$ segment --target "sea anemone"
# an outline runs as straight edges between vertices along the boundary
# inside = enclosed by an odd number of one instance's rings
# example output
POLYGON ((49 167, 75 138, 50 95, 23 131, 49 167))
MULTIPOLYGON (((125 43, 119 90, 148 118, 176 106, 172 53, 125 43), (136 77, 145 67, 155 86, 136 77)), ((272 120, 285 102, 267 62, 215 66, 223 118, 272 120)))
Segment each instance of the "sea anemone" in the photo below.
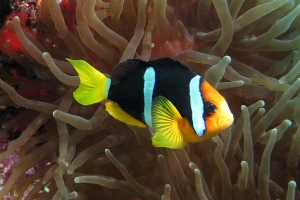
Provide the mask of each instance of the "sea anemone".
POLYGON ((9 197, 13 199, 134 199, 163 200, 196 199, 299 199, 299 190, 295 187, 300 180, 298 163, 300 148, 300 99, 299 92, 300 84, 299 17, 300 11, 299 0, 186 0, 182 1, 152 0, 64 0, 60 2, 53 0, 39 0, 36 21, 28 23, 29 16, 25 9, 7 18, 0 34, 0 50, 20 65, 2 61, 0 87, 0 106, 5 116, 1 118, 1 152, 0 156, 2 173, 0 197, 9 197), (103 102, 90 106, 82 106, 75 102, 72 94, 79 84, 77 73, 65 58, 85 60, 100 71, 108 75, 117 64, 131 58, 138 58, 146 61, 168 56, 180 61, 202 76, 225 96, 235 117, 235 123, 218 136, 206 141, 189 145, 179 151, 151 146, 151 136, 148 130, 128 126, 114 119, 105 111, 103 102))

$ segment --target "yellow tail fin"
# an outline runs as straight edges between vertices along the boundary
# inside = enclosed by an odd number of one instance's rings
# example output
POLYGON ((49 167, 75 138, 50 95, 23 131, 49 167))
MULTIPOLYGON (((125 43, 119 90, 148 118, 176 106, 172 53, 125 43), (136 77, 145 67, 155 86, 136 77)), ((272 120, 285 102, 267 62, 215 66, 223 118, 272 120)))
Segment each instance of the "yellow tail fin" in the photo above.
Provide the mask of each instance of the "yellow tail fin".
POLYGON ((88 105, 92 104, 97 103, 107 98, 108 92, 111 82, 111 80, 104 75, 86 62, 82 60, 75 60, 67 59, 74 67, 75 69, 78 73, 80 80, 80 84, 76 91, 74 91, 73 95, 76 101, 81 104, 84 105, 88 105))

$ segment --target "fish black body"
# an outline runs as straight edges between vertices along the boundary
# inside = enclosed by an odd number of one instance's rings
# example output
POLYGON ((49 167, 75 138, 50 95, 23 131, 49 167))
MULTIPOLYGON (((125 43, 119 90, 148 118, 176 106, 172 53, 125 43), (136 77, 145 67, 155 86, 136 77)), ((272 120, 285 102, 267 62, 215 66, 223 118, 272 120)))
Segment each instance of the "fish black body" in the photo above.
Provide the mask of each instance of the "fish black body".
POLYGON ((80 80, 80 84, 77 90, 73 94, 76 101, 83 105, 90 105, 107 99, 111 101, 105 103, 106 111, 112 116, 118 120, 132 126, 142 127, 149 127, 152 136, 152 144, 157 147, 164 147, 174 149, 182 149, 187 143, 194 142, 199 142, 213 137, 221 131, 230 126, 233 121, 233 116, 229 109, 226 101, 208 82, 181 63, 168 58, 159 59, 147 62, 137 59, 129 59, 121 63, 114 68, 110 79, 82 60, 75 60, 67 59, 75 68, 78 73, 80 80))
MULTIPOLYGON (((109 90, 108 95, 108 99, 118 103, 122 109, 135 118, 144 122, 145 122, 144 115, 144 79, 143 77, 145 73, 147 68, 153 67, 155 74, 155 82, 153 94, 152 99, 153 100, 158 96, 163 96, 173 103, 183 117, 187 117, 191 122, 191 109, 190 105, 189 84, 191 79, 197 75, 186 66, 176 61, 172 62, 168 61, 168 62, 163 61, 157 62, 140 62, 140 60, 130 60, 130 62, 139 62, 140 68, 127 78, 119 82, 115 86, 113 82, 109 90)), ((114 79, 114 73, 119 70, 119 68, 127 67, 131 67, 131 64, 126 62, 121 66, 117 66, 113 72, 111 78, 114 79)))

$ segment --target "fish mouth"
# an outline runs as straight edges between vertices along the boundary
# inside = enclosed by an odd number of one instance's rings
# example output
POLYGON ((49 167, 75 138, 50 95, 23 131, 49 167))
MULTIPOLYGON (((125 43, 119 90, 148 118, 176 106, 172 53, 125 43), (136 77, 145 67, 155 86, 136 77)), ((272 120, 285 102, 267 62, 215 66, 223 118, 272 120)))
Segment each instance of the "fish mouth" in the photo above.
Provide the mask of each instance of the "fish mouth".
POLYGON ((232 113, 231 115, 223 117, 220 117, 217 122, 218 126, 223 129, 225 129, 229 127, 233 122, 234 119, 232 113))

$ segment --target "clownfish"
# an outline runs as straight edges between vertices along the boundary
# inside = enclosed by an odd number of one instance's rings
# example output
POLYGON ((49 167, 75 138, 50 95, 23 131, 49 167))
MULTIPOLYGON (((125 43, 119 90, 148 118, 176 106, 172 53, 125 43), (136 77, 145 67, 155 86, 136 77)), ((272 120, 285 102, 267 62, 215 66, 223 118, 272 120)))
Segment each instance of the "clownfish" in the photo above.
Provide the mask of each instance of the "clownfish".
POLYGON ((183 64, 169 58, 164 58, 147 62, 137 59, 129 59, 117 65, 113 70, 110 79, 83 60, 75 60, 67 59, 74 67, 78 73, 80 80, 80 84, 73 94, 76 101, 83 105, 88 105, 96 103, 105 99, 112 100, 105 104, 107 112, 112 116, 118 120, 132 126, 143 127, 149 127, 152 137, 152 144, 156 147, 164 147, 172 149, 180 149, 189 143, 199 142, 213 137, 231 125, 233 121, 233 116, 224 97, 219 94, 210 84, 183 64))

